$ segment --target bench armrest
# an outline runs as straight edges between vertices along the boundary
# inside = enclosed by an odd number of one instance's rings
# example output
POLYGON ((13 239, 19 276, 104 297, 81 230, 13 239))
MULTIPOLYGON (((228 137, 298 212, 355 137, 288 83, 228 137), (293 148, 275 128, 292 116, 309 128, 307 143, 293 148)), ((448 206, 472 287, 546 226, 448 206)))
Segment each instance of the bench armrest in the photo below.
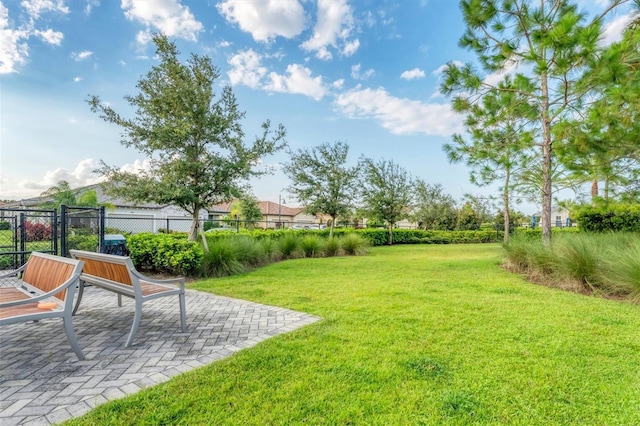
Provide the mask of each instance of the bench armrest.
MULTIPOLYGON (((56 294, 73 285, 75 285, 79 282, 80 274, 80 270, 74 274, 70 278, 57 287, 48 292, 39 294, 32 296, 27 299, 20 300, 2 303, 0 303, 0 307, 3 308, 12 306, 16 306, 24 304, 32 303, 48 299, 52 297, 56 294)), ((30 286, 26 288, 29 289, 30 286)))
POLYGON ((2 274, 0 275, 0 279, 8 278, 17 276, 20 272, 24 271, 27 265, 26 263, 17 269, 8 273, 2 274))

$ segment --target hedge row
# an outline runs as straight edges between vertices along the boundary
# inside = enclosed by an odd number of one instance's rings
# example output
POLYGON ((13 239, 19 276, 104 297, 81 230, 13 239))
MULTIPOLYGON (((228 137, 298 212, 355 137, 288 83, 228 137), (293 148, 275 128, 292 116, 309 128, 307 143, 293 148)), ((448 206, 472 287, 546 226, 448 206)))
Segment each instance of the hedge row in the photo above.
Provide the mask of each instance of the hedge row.
POLYGON ((575 215, 581 229, 588 232, 640 232, 640 204, 628 205, 618 205, 594 206, 583 206, 575 215))

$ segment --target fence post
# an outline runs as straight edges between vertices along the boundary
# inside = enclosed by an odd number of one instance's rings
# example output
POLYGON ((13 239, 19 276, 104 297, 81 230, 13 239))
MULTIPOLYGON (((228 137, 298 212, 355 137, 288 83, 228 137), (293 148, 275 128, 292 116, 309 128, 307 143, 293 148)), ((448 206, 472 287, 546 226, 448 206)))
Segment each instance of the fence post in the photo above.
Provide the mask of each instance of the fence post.
POLYGON ((239 218, 237 214, 235 215, 236 227, 236 232, 239 232, 239 218))
POLYGON ((98 236, 99 240, 98 243, 98 249, 99 253, 104 253, 104 247, 105 225, 105 206, 100 206, 98 210, 99 219, 98 220, 98 236))
POLYGON ((170 230, 170 221, 169 217, 166 217, 166 233, 169 234, 170 230))
POLYGON ((21 254, 20 263, 21 265, 25 264, 25 260, 26 240, 25 217, 25 213, 20 213, 20 250, 21 254))
POLYGON ((51 221, 53 225, 52 230, 53 254, 57 255, 59 254, 58 249, 58 220, 59 218, 57 213, 57 209, 54 209, 52 213, 51 214, 51 221))
POLYGON ((67 237, 68 233, 67 226, 67 221, 68 215, 67 206, 63 204, 60 207, 60 231, 61 235, 60 238, 61 242, 60 247, 60 255, 66 257, 67 255, 67 237))

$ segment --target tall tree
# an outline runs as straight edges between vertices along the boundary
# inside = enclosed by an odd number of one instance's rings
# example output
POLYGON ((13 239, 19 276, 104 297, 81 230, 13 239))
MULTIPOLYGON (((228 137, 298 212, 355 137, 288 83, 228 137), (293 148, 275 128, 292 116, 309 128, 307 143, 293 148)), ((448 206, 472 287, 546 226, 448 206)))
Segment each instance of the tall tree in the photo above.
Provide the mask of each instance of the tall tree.
POLYGON ((254 167, 262 157, 273 153, 284 147, 285 130, 282 125, 272 132, 269 120, 262 124, 262 133, 250 144, 245 144, 245 136, 240 122, 246 114, 238 110, 238 104, 230 86, 224 86, 218 99, 212 87, 220 75, 209 57, 192 54, 185 64, 181 62, 176 46, 163 35, 153 34, 152 39, 156 47, 156 55, 160 62, 138 81, 139 94, 123 98, 135 109, 135 118, 126 118, 117 113, 97 96, 90 96, 88 102, 93 112, 99 112, 104 120, 123 128, 122 145, 132 147, 150 158, 151 168, 138 174, 123 171, 102 163, 101 174, 107 177, 106 193, 136 202, 152 201, 157 203, 178 205, 193 217, 189 238, 195 240, 199 231, 199 211, 210 206, 229 201, 243 192, 249 177, 265 173, 254 167))
POLYGON ((536 117, 536 110, 524 100, 513 86, 512 79, 507 75, 495 89, 490 90, 478 101, 473 103, 466 99, 458 98, 453 106, 456 112, 467 114, 464 124, 470 138, 466 138, 459 134, 454 134, 452 143, 443 145, 451 163, 464 162, 471 168, 470 181, 479 186, 486 186, 497 181, 501 183, 502 199, 505 229, 504 242, 508 241, 510 229, 511 194, 513 190, 513 179, 528 166, 532 153, 534 132, 530 126, 536 117))
POLYGON ((586 87, 591 87, 590 97, 596 99, 583 114, 577 117, 568 117, 557 130, 557 136, 562 142, 559 148, 559 159, 573 171, 591 180, 591 190, 592 204, 599 196, 607 200, 611 194, 636 183, 640 172, 640 17, 638 14, 624 32, 622 40, 608 46, 590 66, 590 71, 585 77, 583 83, 586 87), (604 186, 603 191, 599 191, 601 182, 604 186))
POLYGON ((419 178, 415 183, 414 194, 415 197, 412 218, 418 225, 420 229, 445 230, 454 230, 457 222, 458 212, 456 202, 450 194, 445 193, 444 189, 441 184, 429 184, 419 178))
POLYGON ((257 200, 254 196, 250 195, 246 195, 239 201, 240 207, 240 216, 244 222, 245 227, 252 229, 255 227, 255 222, 259 221, 263 219, 263 215, 260 209, 259 204, 257 200))
POLYGON ((293 183, 286 189, 303 204, 306 212, 314 215, 320 213, 325 214, 331 217, 330 236, 332 236, 337 217, 343 216, 348 220, 347 216, 353 207, 357 194, 357 180, 359 172, 359 166, 347 166, 349 147, 347 143, 339 141, 333 144, 325 143, 309 149, 301 149, 290 153, 290 161, 284 165, 284 172, 293 183))
POLYGON ((506 90, 515 91, 537 112, 535 127, 543 180, 541 191, 542 216, 541 223, 543 240, 549 242, 551 238, 551 217, 552 171, 555 157, 553 131, 554 126, 567 115, 581 108, 583 97, 590 89, 577 84, 598 50, 598 42, 602 35, 601 22, 604 16, 630 0, 612 0, 601 14, 588 20, 586 14, 578 12, 578 7, 572 0, 461 0, 461 6, 467 29, 460 40, 460 45, 474 52, 477 56, 482 68, 482 73, 475 70, 471 64, 460 66, 449 63, 441 89, 447 95, 456 94, 458 99, 475 102, 497 87, 487 75, 512 69, 514 73, 513 84, 506 90))
POLYGON ((386 223, 389 235, 388 243, 393 245, 393 228, 400 220, 409 217, 413 199, 413 192, 414 184, 413 179, 409 173, 391 160, 381 160, 377 162, 364 157, 361 161, 363 172, 361 187, 362 207, 367 212, 369 217, 386 223))

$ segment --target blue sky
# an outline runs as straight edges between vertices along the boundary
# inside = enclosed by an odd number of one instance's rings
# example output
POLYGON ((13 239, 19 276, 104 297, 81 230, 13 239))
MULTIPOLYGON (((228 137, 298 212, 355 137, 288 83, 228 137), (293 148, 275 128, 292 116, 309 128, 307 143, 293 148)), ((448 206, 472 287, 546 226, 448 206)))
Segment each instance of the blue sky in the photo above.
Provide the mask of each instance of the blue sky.
MULTIPOLYGON (((477 188, 470 183, 466 166, 449 164, 441 148, 455 132, 461 131, 461 118, 450 111, 448 100, 438 93, 440 70, 449 61, 469 62, 475 58, 456 46, 464 28, 457 1, 449 0, 115 0, 0 0, 0 200, 34 197, 64 178, 75 188, 98 181, 92 172, 101 159, 110 165, 127 168, 145 167, 143 154, 121 146, 119 129, 98 119, 85 102, 89 94, 98 95, 124 116, 132 113, 122 96, 136 94, 135 84, 155 63, 153 46, 149 41, 149 32, 163 32, 175 42, 185 58, 191 52, 210 56, 221 75, 217 85, 231 84, 246 118, 242 125, 249 138, 260 133, 261 122, 269 118, 274 126, 281 122, 288 131, 287 141, 292 149, 316 146, 325 142, 345 141, 349 144, 352 163, 361 156, 395 161, 414 175, 430 183, 439 183, 458 200, 466 193, 489 194, 497 188, 477 188)), ((252 182, 255 195, 262 200, 277 201, 280 193, 286 199, 288 180, 277 167, 288 158, 284 152, 264 159, 264 165, 276 169, 275 174, 252 182)), ((607 39, 617 38, 627 17, 622 9, 608 21, 607 39)), ((607 2, 602 0, 582 1, 581 6, 595 12, 607 2)), ((530 213, 535 206, 521 208, 530 213)))

